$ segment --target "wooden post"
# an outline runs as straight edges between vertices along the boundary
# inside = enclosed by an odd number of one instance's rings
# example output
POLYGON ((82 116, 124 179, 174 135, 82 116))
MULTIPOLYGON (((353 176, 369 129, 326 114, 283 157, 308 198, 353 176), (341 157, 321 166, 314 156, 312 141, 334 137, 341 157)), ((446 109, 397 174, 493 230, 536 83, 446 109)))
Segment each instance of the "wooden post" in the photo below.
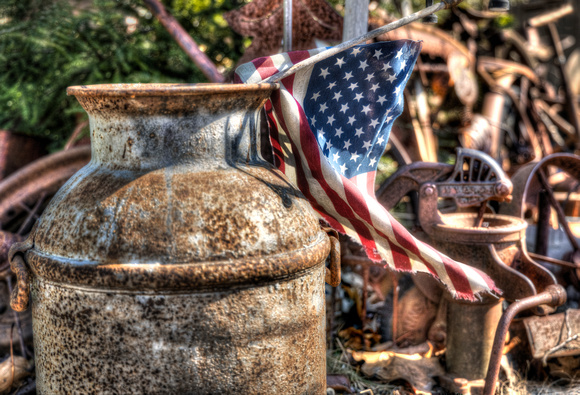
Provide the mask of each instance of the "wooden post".
POLYGON ((342 38, 343 42, 360 36, 368 32, 368 14, 369 0, 345 0, 345 12, 343 30, 343 36, 342 38))

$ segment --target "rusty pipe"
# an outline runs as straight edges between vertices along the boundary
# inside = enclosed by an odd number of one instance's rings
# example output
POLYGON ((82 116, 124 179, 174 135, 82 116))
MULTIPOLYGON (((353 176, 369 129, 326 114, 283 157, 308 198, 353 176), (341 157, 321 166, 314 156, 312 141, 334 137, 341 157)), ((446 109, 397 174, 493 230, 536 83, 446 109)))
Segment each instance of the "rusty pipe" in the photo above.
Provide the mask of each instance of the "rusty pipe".
POLYGON ((511 304, 504 313, 500 321, 496 330, 491 356, 485 381, 485 385, 483 395, 493 395, 495 391, 496 383, 498 377, 505 338, 511 322, 516 315, 521 312, 540 305, 545 304, 555 307, 559 306, 566 302, 566 291, 562 286, 553 284, 547 287, 545 291, 538 294, 520 300, 511 304))
POLYGON ((556 22, 557 20, 574 12, 574 8, 572 4, 567 4, 557 9, 544 13, 529 19, 528 21, 528 25, 535 28, 547 25, 547 24, 556 22))
POLYGON ((216 67, 205 53, 200 50, 197 44, 173 16, 167 12, 163 4, 158 0, 142 0, 148 8, 191 59, 195 63, 210 82, 221 83, 225 81, 224 76, 218 71, 216 67))
POLYGON ((11 268, 17 277, 17 284, 11 292, 10 303, 12 309, 17 312, 23 312, 28 308, 29 298, 30 276, 23 257, 17 253, 11 261, 11 268))

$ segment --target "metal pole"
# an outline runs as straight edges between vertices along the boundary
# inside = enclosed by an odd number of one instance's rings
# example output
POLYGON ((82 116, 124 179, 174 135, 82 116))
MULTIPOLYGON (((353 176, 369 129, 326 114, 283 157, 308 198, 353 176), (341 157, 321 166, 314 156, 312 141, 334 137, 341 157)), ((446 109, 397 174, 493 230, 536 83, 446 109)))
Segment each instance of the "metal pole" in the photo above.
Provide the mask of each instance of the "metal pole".
POLYGON ((283 0, 283 52, 287 52, 292 51, 292 15, 293 5, 292 0, 283 0))
POLYGON ((432 14, 443 9, 450 8, 460 3, 463 0, 445 0, 420 11, 376 29, 368 33, 351 40, 347 41, 311 57, 287 69, 279 72, 261 81, 263 83, 272 83, 277 82, 286 77, 329 57, 341 52, 358 44, 363 43, 374 38, 432 14))
POLYGON ((353 39, 367 33, 368 27, 369 0, 345 0, 345 10, 342 41, 345 41, 353 39))

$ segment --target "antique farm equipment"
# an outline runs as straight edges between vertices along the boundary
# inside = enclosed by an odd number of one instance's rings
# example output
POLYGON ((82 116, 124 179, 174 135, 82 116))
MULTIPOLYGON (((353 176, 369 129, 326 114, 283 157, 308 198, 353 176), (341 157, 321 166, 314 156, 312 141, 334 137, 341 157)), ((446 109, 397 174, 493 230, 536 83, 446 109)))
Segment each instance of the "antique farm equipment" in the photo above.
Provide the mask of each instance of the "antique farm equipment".
MULTIPOLYGON (((448 374, 443 378, 444 385, 452 391, 467 394, 483 390, 489 366, 496 366, 501 353, 490 360, 493 351, 502 345, 494 344, 494 336, 502 315, 502 300, 519 301, 516 307, 536 308, 535 313, 542 314, 552 311, 550 307, 538 304, 559 305, 565 301, 565 292, 558 286, 552 274, 532 260, 528 255, 524 245, 526 222, 518 217, 485 213, 487 200, 505 201, 510 198, 512 184, 497 163, 487 155, 477 151, 458 148, 456 166, 430 163, 416 163, 399 169, 377 192, 378 200, 387 207, 393 207, 396 199, 414 190, 419 191, 419 223, 434 245, 453 258, 485 271, 503 292, 502 299, 487 294, 475 303, 459 302, 448 297, 446 366, 448 374), (457 208, 480 206, 479 213, 460 212, 442 215, 438 209, 438 198, 453 199, 457 208)), ((420 277, 415 282, 420 289, 426 290, 425 294, 433 294, 437 286, 430 278, 420 277)), ((512 317, 502 325, 506 330, 512 317)))
MULTIPOLYGON (((580 183, 580 156, 566 153, 556 153, 548 156, 539 161, 527 164, 519 169, 512 178, 514 185, 513 202, 501 207, 502 213, 529 219, 534 223, 532 228, 535 232, 535 237, 531 241, 530 256, 550 269, 563 284, 570 282, 571 286, 580 287, 580 241, 572 226, 571 217, 566 215, 563 203, 567 202, 576 217, 578 203, 570 199, 571 193, 580 183), (559 230, 552 229, 556 222, 559 230)), ((580 354, 580 341, 571 338, 577 333, 580 326, 580 310, 568 308, 566 313, 553 316, 525 318, 524 323, 532 357, 543 360, 554 357, 580 354)))
POLYGON ((93 158, 54 197, 27 240, 10 249, 11 266, 19 279, 10 304, 17 310, 25 310, 30 295, 33 320, 37 382, 40 393, 146 392, 151 393, 325 393, 325 334, 324 279, 339 282, 337 240, 322 230, 308 202, 284 177, 256 155, 258 110, 278 84, 232 85, 209 84, 191 85, 136 84, 69 87, 89 115, 93 158), (332 272, 323 265, 330 251, 332 272))

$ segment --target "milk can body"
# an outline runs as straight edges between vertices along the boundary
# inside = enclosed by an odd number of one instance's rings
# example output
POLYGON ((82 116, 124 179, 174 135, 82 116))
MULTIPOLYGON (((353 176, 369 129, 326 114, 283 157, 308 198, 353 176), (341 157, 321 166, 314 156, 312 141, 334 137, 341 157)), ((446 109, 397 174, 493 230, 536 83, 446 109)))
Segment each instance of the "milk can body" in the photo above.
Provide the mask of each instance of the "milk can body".
POLYGON ((40 393, 325 393, 324 263, 331 245, 307 201, 281 174, 259 158, 257 151, 257 113, 276 85, 137 85, 74 86, 68 90, 89 114, 93 160, 68 181, 50 203, 27 240, 11 249, 12 265, 20 277, 17 292, 24 300, 29 285, 32 312, 38 389, 40 393))

